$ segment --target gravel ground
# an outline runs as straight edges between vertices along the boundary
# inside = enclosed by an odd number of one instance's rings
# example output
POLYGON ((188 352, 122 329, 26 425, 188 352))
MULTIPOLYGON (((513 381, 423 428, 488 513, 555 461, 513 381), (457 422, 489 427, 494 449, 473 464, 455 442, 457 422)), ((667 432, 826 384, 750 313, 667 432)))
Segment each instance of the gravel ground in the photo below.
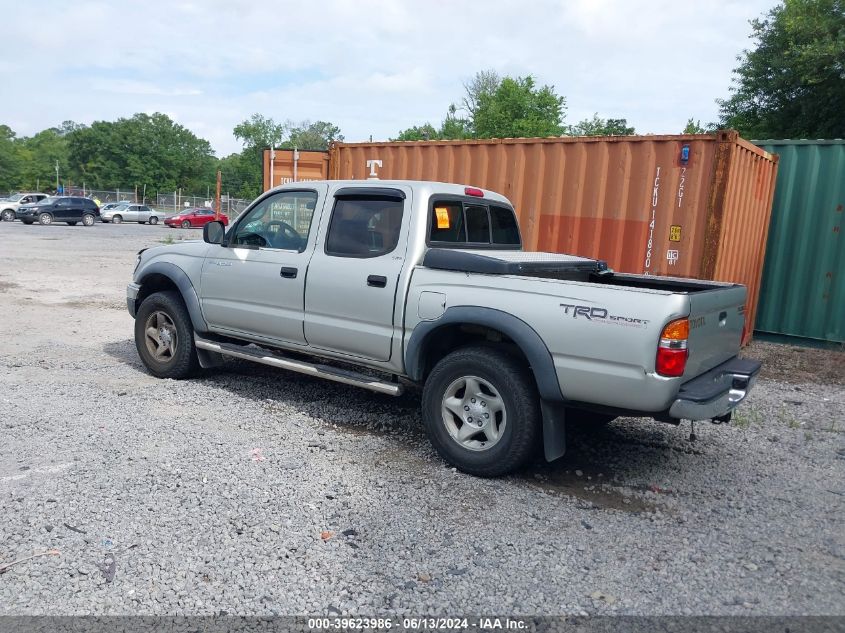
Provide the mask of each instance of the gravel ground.
POLYGON ((141 226, 43 227, 0 222, 0 313, 5 333, 0 339, 0 566, 36 554, 0 574, 0 614, 464 614, 845 614, 845 388, 837 371, 812 373, 814 357, 841 368, 842 352, 753 345, 780 367, 763 378, 731 426, 696 425, 697 441, 689 442, 689 424, 678 427, 623 418, 600 430, 571 428, 569 456, 555 464, 536 463, 519 476, 490 481, 465 476, 445 466, 429 447, 420 427, 418 393, 398 399, 244 363, 186 382, 154 379, 143 371, 131 341, 132 323, 122 298, 138 249, 166 238, 198 237, 200 232, 141 226), (792 361, 804 368, 798 375, 784 370, 792 361))

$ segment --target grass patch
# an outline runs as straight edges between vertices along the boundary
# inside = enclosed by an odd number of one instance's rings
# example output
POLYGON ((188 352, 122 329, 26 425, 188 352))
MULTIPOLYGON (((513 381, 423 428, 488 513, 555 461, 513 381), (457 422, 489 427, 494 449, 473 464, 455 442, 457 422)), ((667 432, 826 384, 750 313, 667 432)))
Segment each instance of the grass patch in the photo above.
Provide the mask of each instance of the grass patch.
POLYGON ((169 235, 166 235, 164 239, 160 240, 161 243, 167 245, 171 245, 174 243, 174 239, 172 235, 168 234, 169 235))
POLYGON ((788 428, 793 429, 798 429, 801 425, 798 419, 792 412, 787 409, 782 407, 778 413, 778 418, 781 423, 785 424, 788 428))
POLYGON ((762 426, 763 417, 761 413, 751 405, 735 411, 732 417, 732 422, 737 428, 744 429, 748 429, 753 425, 762 426))

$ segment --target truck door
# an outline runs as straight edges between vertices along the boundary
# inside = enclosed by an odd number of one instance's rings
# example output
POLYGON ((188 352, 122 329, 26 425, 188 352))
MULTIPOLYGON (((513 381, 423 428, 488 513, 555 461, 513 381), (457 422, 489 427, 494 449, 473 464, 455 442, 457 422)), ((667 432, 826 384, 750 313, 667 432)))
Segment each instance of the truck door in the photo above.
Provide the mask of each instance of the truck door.
POLYGON ((316 240, 316 223, 311 220, 324 203, 328 186, 322 183, 300 189, 281 191, 261 200, 241 217, 229 230, 222 245, 210 245, 203 264, 200 293, 203 315, 212 331, 263 341, 305 345, 304 327, 304 303, 306 275, 310 276, 308 268, 316 240))
POLYGON ((305 296, 305 337, 310 346, 379 361, 389 361, 395 326, 394 317, 397 284, 405 259, 410 212, 410 189, 379 187, 353 188, 339 189, 335 194, 330 216, 321 220, 321 235, 327 236, 317 247, 310 264, 305 296))

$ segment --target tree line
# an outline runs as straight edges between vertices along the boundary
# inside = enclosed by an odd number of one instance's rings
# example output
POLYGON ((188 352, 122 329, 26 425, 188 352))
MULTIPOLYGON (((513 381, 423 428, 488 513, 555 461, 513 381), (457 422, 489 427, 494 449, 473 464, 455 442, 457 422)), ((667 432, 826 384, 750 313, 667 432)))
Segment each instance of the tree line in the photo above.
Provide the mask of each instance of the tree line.
MULTIPOLYGON (((262 150, 266 147, 326 150, 331 142, 344 140, 339 127, 327 121, 279 122, 257 113, 235 126, 232 133, 242 144, 242 151, 217 159, 209 143, 161 113, 139 115, 84 125, 70 121, 28 137, 19 137, 7 125, 0 125, 0 191, 55 188, 57 166, 61 182, 96 189, 147 187, 147 195, 178 190, 197 195, 214 186, 216 170, 222 171, 223 191, 240 198, 255 198, 263 189, 262 150)), ((746 138, 845 138, 845 0, 785 0, 751 24, 751 38, 756 45, 739 56, 728 98, 718 100, 719 120, 702 124, 690 117, 682 133, 701 133, 721 128, 735 128, 746 138)), ((598 115, 566 125, 566 98, 532 76, 501 76, 494 70, 482 70, 464 85, 464 96, 447 107, 444 119, 436 125, 426 122, 401 130, 393 140, 405 141, 518 137, 631 135, 636 131, 624 118, 603 118, 598 115)))
POLYGON ((216 158, 210 143, 161 113, 147 114, 140 113, 114 121, 96 121, 89 126, 68 121, 57 127, 49 128, 29 137, 19 137, 8 125, 0 125, 0 191, 33 190, 53 191, 57 189, 57 167, 59 184, 96 190, 146 188, 147 197, 151 197, 160 192, 171 193, 179 189, 192 194, 201 194, 215 187, 217 169, 221 170, 223 177, 223 191, 240 198, 254 198, 263 190, 262 149, 272 144, 281 148, 326 149, 332 140, 343 140, 338 127, 326 122, 277 123, 258 114, 234 127, 234 135, 243 143, 243 150, 220 159, 216 158))

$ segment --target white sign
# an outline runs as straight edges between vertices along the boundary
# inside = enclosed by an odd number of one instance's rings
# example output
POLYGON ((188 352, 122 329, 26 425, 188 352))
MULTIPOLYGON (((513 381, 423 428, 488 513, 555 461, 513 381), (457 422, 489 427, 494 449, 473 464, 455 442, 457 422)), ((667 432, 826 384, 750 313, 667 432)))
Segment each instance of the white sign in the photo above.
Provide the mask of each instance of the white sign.
POLYGON ((377 167, 382 168, 383 164, 382 160, 378 159, 371 159, 366 161, 366 165, 369 169, 369 178, 379 178, 375 168, 377 167))
POLYGON ((666 257, 670 265, 675 265, 679 259, 679 250, 667 250, 666 257))

